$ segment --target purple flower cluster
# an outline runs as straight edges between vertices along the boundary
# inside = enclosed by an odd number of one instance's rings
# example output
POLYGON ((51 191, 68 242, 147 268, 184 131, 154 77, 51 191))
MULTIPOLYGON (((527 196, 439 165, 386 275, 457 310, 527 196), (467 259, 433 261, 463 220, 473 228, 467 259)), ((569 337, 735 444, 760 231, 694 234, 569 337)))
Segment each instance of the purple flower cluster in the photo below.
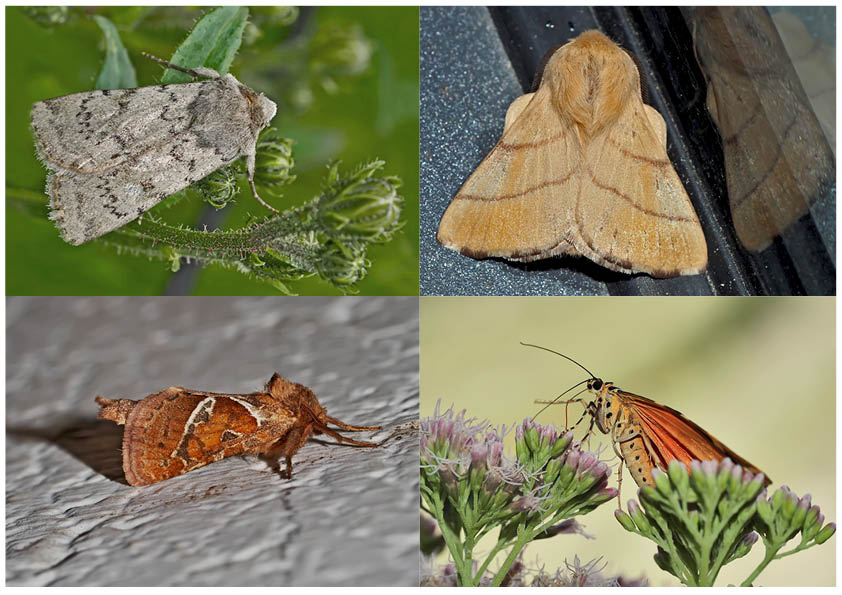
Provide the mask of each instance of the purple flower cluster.
POLYGON ((537 513, 544 515, 553 510, 560 493, 557 484, 563 480, 567 484, 577 482, 579 495, 583 489, 596 495, 601 502, 616 496, 616 489, 606 487, 610 469, 592 453, 583 451, 571 432, 561 434, 553 425, 542 425, 528 418, 515 427, 515 457, 507 456, 503 441, 512 428, 491 426, 487 421, 468 417, 465 409, 456 414, 452 407, 442 413, 438 403, 434 415, 421 421, 421 465, 426 474, 425 479, 440 486, 452 497, 465 485, 481 490, 483 496, 498 505, 505 502, 513 513, 537 513))

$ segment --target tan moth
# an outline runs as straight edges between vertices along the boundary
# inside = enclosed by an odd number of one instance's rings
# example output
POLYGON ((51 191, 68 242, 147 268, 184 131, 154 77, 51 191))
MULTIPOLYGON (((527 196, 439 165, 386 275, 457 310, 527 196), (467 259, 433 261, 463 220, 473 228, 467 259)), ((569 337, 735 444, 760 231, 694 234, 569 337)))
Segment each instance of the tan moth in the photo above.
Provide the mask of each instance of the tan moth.
POLYGON ((516 261, 532 261, 563 254, 583 256, 607 268, 624 273, 642 272, 657 277, 698 274, 707 267, 707 247, 700 223, 687 194, 666 153, 666 124, 658 112, 642 102, 639 73, 631 57, 599 31, 587 31, 555 52, 546 65, 538 91, 517 98, 508 109, 502 138, 459 190, 441 219, 436 238, 442 245, 473 258, 500 257, 516 261))

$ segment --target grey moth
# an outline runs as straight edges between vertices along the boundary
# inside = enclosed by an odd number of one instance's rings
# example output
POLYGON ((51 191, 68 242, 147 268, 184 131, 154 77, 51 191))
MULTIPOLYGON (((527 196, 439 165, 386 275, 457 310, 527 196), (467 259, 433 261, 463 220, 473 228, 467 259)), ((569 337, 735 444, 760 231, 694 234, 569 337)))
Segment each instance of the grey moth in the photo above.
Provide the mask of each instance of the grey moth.
POLYGON ((275 103, 241 83, 231 74, 221 75, 209 68, 184 69, 149 56, 167 66, 207 80, 195 82, 125 89, 101 90, 72 94, 35 103, 31 111, 31 125, 38 155, 49 171, 46 188, 51 208, 51 216, 67 243, 78 245, 103 235, 134 220, 163 199, 241 157, 246 156, 248 176, 254 196, 263 204, 254 187, 256 141, 261 130, 267 126, 276 113, 275 103))

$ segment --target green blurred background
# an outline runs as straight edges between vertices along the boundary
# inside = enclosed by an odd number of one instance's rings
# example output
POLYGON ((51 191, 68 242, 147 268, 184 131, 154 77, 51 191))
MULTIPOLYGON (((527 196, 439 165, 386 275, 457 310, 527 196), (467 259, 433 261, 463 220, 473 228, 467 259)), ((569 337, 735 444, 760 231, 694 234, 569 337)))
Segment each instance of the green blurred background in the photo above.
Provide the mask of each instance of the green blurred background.
MULTIPOLYGON (((588 375, 559 356, 518 345, 519 341, 534 343, 568 354, 605 380, 679 410, 773 478, 772 489, 786 484, 800 496, 810 492, 828 521, 836 520, 835 463, 835 298, 458 298, 421 298, 421 416, 430 416, 438 399, 472 416, 510 426, 538 413, 534 399, 551 399, 588 375)), ((655 544, 624 530, 613 516, 616 499, 581 519, 593 541, 578 535, 562 535, 527 546, 523 561, 532 569, 544 564, 550 574, 577 555, 583 563, 602 555, 606 576, 621 574, 630 580, 645 575, 653 586, 680 584, 654 564, 655 544)), ((835 536, 826 544, 770 564, 755 584, 771 586, 835 586, 835 536)), ((750 555, 723 568, 717 585, 740 584, 762 559, 763 544, 757 544, 750 555)), ((564 425, 564 406, 542 412, 536 421, 564 425)), ((613 457, 608 437, 595 430, 590 449, 604 445, 603 458, 613 457)), ((637 495, 637 487, 626 470, 622 486, 623 504, 637 495)), ((583 409, 570 405, 571 422, 576 420, 583 409)), ((495 541, 486 539, 479 548, 487 553, 495 541)))
MULTIPOLYGON (((251 20, 260 27, 249 26, 231 70, 244 84, 264 93, 280 105, 273 125, 285 136, 293 138, 296 182, 283 188, 283 198, 268 201, 281 210, 304 202, 318 194, 328 161, 340 158, 343 172, 377 157, 386 160, 383 175, 398 175, 403 181, 405 228, 389 243, 368 248, 372 267, 358 288, 365 295, 418 295, 418 7, 305 7, 292 25, 271 22, 273 7, 252 8, 251 20), (338 26, 352 39, 349 48, 361 50, 360 41, 370 43, 370 64, 362 71, 331 77, 336 89, 322 77, 301 81, 300 54, 289 48, 295 36, 312 36, 338 26)), ((103 60, 102 32, 89 16, 100 13, 115 23, 137 72, 139 86, 155 85, 162 73, 161 67, 141 57, 141 51, 168 58, 205 10, 185 7, 111 7, 71 8, 65 24, 48 24, 51 13, 42 13, 38 22, 20 7, 6 8, 6 196, 24 197, 43 193, 46 171, 37 161, 29 128, 29 110, 35 101, 92 89, 103 60)), ((61 240, 52 222, 11 207, 6 208, 7 295, 152 295, 165 293, 172 275, 166 263, 117 253, 114 249, 95 242, 74 248, 61 240)), ((199 295, 278 295, 270 285, 250 280, 232 270, 209 267, 198 269, 191 293, 199 295)), ((155 209, 166 223, 196 224, 205 206, 196 196, 170 207, 164 202, 155 209)), ((235 204, 222 211, 221 228, 240 227, 251 214, 266 215, 245 188, 235 204)), ((289 284, 299 294, 339 294, 333 287, 314 278, 289 284)), ((309 54, 322 60, 327 47, 309 54)))

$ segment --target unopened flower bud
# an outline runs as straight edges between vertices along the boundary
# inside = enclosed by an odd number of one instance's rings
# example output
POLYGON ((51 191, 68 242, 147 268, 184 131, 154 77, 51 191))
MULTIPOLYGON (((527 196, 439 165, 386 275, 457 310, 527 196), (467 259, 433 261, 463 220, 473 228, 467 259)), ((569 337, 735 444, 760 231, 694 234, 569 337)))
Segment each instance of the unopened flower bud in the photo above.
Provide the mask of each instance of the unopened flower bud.
POLYGON ((217 209, 221 209, 234 200, 239 190, 234 170, 232 167, 223 167, 210 174, 195 184, 195 188, 200 192, 204 200, 217 209))
POLYGON ((818 534, 815 540, 817 544, 821 544, 828 540, 836 531, 836 523, 828 523, 818 534))
POLYGON ((370 264, 366 257, 365 247, 361 244, 353 244, 328 241, 324 247, 317 266, 319 274, 324 278, 340 287, 349 287, 364 277, 370 264))
POLYGON ((395 177, 376 178, 371 176, 383 163, 375 162, 367 168, 363 168, 347 178, 337 179, 329 188, 325 190, 318 203, 319 216, 328 233, 337 238, 362 240, 372 242, 382 241, 389 238, 393 232, 400 227, 400 216, 403 199, 397 192, 401 182, 395 177))
POLYGON ((277 189, 281 186, 293 182, 297 177, 289 172, 295 166, 292 151, 293 140, 281 136, 276 129, 270 128, 260 136, 256 146, 256 157, 254 179, 256 185, 269 189, 274 194, 278 194, 277 189))

